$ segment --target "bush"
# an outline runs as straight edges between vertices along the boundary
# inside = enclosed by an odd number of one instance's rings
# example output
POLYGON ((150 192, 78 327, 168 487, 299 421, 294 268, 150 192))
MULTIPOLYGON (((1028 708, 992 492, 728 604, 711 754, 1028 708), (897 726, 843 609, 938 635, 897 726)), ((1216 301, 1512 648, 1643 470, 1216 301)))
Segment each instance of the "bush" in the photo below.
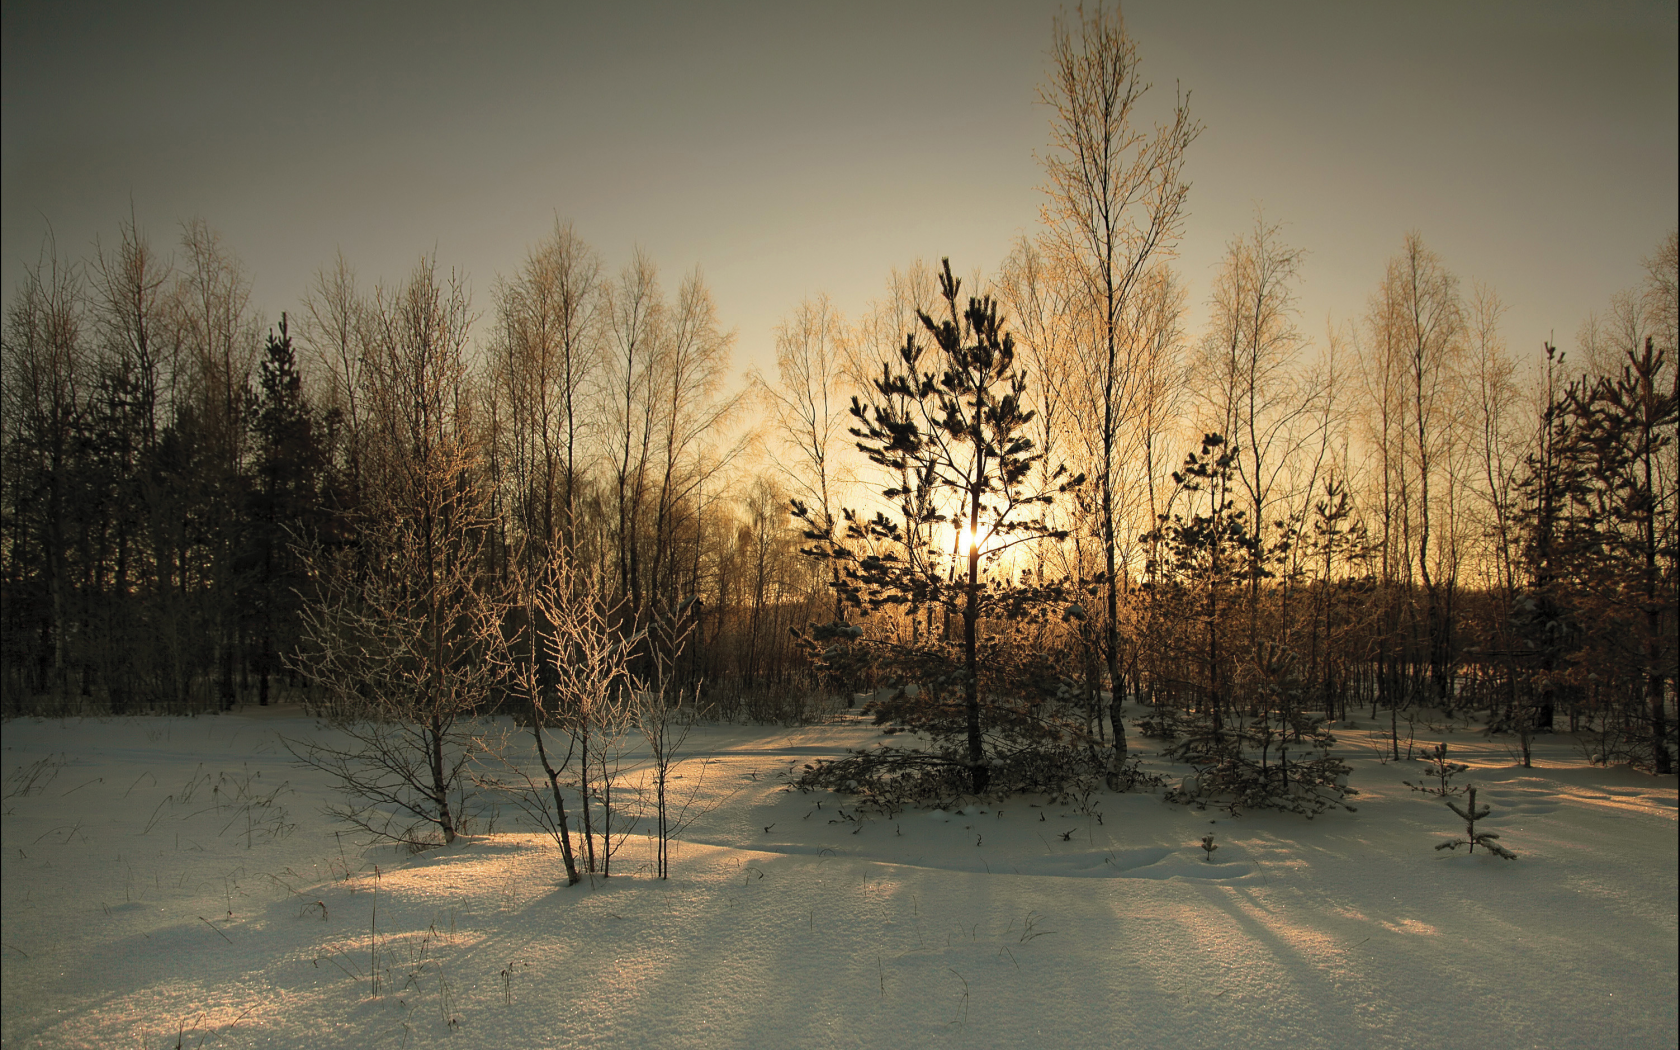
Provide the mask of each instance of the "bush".
POLYGON ((1195 771, 1166 793, 1166 800, 1202 808, 1214 804, 1234 816, 1245 810, 1272 809, 1296 813, 1311 818, 1338 805, 1352 812, 1356 810, 1343 799, 1358 793, 1345 782, 1351 768, 1329 753, 1335 739, 1316 719, 1304 718, 1282 731, 1268 718, 1258 718, 1246 724, 1215 731, 1204 722, 1191 731, 1184 741, 1165 751, 1166 756, 1191 764, 1195 771), (1277 760, 1271 760, 1272 749, 1277 748, 1277 760))

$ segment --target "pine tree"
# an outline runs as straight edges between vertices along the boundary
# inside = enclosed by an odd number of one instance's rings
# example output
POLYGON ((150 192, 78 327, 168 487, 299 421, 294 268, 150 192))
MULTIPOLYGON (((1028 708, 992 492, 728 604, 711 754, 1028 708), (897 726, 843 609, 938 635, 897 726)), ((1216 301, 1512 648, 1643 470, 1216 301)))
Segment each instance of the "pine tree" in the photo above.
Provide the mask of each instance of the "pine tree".
POLYGON ((1608 701, 1606 733, 1612 712, 1631 734, 1621 744, 1602 748, 1601 761, 1617 752, 1660 773, 1673 771, 1673 728, 1666 716, 1664 692, 1675 668, 1674 622, 1680 549, 1673 476, 1669 467, 1680 412, 1680 380, 1662 352, 1648 339, 1641 352, 1627 351, 1620 376, 1582 377, 1548 400, 1539 449, 1531 456, 1522 489, 1525 505, 1518 518, 1526 533, 1524 553, 1531 583, 1512 609, 1513 628, 1531 655, 1528 675, 1534 695, 1534 715, 1520 705, 1512 720, 1526 742, 1530 729, 1548 727, 1555 696, 1577 697, 1591 684, 1594 697, 1608 701))
POLYGON ((1232 658, 1222 629, 1229 614, 1224 596, 1246 576, 1257 541, 1231 493, 1238 450, 1221 435, 1210 433, 1203 436, 1200 451, 1189 453, 1180 469, 1171 475, 1179 494, 1206 494, 1206 503, 1185 513, 1163 513, 1156 529, 1142 539, 1149 549, 1166 552, 1159 562, 1150 564, 1148 591, 1151 601, 1186 604, 1185 620, 1195 625, 1194 662, 1201 664, 1201 707, 1211 741, 1218 742, 1225 731, 1232 658))
POLYGON ((1433 777, 1439 782, 1434 786, 1403 781, 1409 788, 1438 795, 1444 798, 1454 794, 1462 792, 1465 788, 1453 786, 1450 782, 1454 776, 1469 769, 1468 765, 1447 759, 1448 746, 1444 741, 1435 745, 1426 755, 1423 760, 1431 764, 1426 774, 1433 777))
POLYGON ((249 496, 251 527, 245 554, 245 575, 252 579, 246 613, 256 633, 260 705, 269 703, 271 676, 279 670, 279 654, 295 645, 299 628, 299 589, 304 583, 301 563, 295 552, 297 545, 313 540, 321 505, 316 483, 325 465, 312 409, 302 390, 302 379, 284 313, 279 324, 278 338, 271 330, 259 366, 259 391, 255 405, 254 428, 258 441, 255 477, 249 496))
MULTIPOLYGON (((939 283, 947 315, 938 321, 924 312, 918 316, 931 347, 909 332, 898 352, 898 371, 884 367, 867 402, 854 397, 850 409, 858 449, 900 483, 882 490, 885 498, 900 507, 906 526, 881 513, 867 520, 848 508, 845 539, 816 545, 805 553, 836 560, 842 568, 835 583, 844 606, 864 616, 884 608, 928 609, 945 612, 943 635, 908 648, 876 639, 892 651, 880 654, 916 683, 888 703, 874 705, 877 722, 961 741, 956 751, 973 794, 987 792, 993 767, 986 754, 986 732, 1004 717, 1005 707, 982 699, 1006 700, 1013 687, 1042 685, 1050 669, 1034 683, 1024 667, 1011 665, 1006 643, 989 639, 982 650, 981 623, 987 619, 1040 619, 1063 595, 1054 585, 1014 584, 998 569, 1003 551, 1022 542, 1065 536, 1044 524, 1042 508, 1084 480, 1037 468, 1043 458, 1025 429, 1035 414, 1026 404, 1027 378, 1016 365, 1014 343, 990 297, 968 298, 966 309, 959 307, 960 284, 946 259, 939 283), (932 539, 942 525, 956 533, 952 554, 932 539), (960 620, 960 649, 947 644, 953 620, 960 620)), ((816 627, 805 639, 820 666, 832 667, 857 650, 858 626, 844 623, 816 627)), ((807 536, 827 540, 827 532, 805 506, 795 503, 794 512, 813 526, 807 536)))
POLYGON ((1650 764, 1654 772, 1662 776, 1675 771, 1665 707, 1665 683, 1675 675, 1674 621, 1680 538, 1673 476, 1664 479, 1664 452, 1673 445, 1680 420, 1680 374, 1648 337, 1641 352, 1628 351, 1621 375, 1601 378, 1586 394, 1575 393, 1570 407, 1578 422, 1576 438, 1593 467, 1599 513, 1587 519, 1587 549, 1598 563, 1586 585, 1598 618, 1624 628, 1606 636, 1624 665, 1635 668, 1645 700, 1650 764))
POLYGON ((1491 807, 1477 805, 1476 789, 1473 785, 1468 787, 1464 806, 1459 805, 1458 800, 1448 797, 1444 799, 1447 806, 1466 823, 1465 836, 1437 844, 1436 850, 1455 850, 1460 846, 1468 846, 1467 852, 1473 853, 1477 845, 1496 855, 1509 860, 1516 859, 1516 855, 1497 842, 1499 837, 1497 833, 1476 831, 1476 822, 1491 815, 1491 807))

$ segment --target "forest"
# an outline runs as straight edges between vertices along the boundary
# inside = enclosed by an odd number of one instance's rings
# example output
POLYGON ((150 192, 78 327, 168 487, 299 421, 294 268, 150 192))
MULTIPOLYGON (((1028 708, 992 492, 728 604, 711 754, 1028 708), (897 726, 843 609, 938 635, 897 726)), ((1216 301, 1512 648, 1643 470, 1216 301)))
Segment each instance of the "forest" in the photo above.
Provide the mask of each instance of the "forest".
POLYGON ((105 11, 6 4, 6 235, 45 223, 0 318, 0 1045, 49 1047, 1078 1047, 1410 1050, 1411 1046, 1680 1047, 1675 761, 1680 742, 1680 240, 1672 211, 1674 12, 1643 5, 1128 4, 1053 12, 1045 5, 427 5, 105 11))
POLYGON ((200 218, 161 238, 128 221, 79 258, 50 243, 5 305, 0 522, 0 663, 5 713, 195 713, 299 700, 324 713, 367 709, 418 722, 500 712, 571 727, 592 717, 560 680, 583 651, 557 625, 580 615, 619 648, 608 678, 669 681, 683 710, 710 720, 798 724, 866 698, 877 722, 943 740, 934 751, 815 771, 878 792, 1034 790, 1069 763, 1118 784, 1135 734, 1171 741, 1210 768, 1267 768, 1272 747, 1311 754, 1326 725, 1356 713, 1389 726, 1395 756, 1406 711, 1475 712, 1527 750, 1536 733, 1583 733, 1594 762, 1673 772, 1680 491, 1677 463, 1676 232, 1654 229, 1644 282, 1609 301, 1568 346, 1507 346, 1498 291, 1459 275, 1415 233, 1394 246, 1382 281, 1323 339, 1311 337, 1296 306, 1304 247, 1265 215, 1232 235, 1196 332, 1172 249, 1189 217, 1183 163, 1201 131, 1185 96, 1148 118, 1134 41, 1101 12, 1058 28, 1041 94, 1052 111, 1041 222, 985 274, 966 259, 888 267, 879 299, 851 318, 821 295, 790 306, 776 333, 776 368, 734 382, 731 331, 698 269, 674 282, 640 250, 618 269, 563 222, 533 234, 530 252, 476 294, 441 259, 423 256, 405 276, 369 284, 342 255, 320 267, 311 294, 273 321, 252 311, 248 268, 200 218), (1148 716, 1128 727, 1116 697, 1148 705, 1148 716))

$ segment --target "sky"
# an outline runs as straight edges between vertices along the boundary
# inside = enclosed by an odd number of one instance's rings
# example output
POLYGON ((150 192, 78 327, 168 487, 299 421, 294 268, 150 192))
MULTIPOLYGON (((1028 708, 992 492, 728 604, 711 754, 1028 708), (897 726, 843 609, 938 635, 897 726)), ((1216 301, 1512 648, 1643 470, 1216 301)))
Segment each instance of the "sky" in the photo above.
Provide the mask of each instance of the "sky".
MULTIPOLYGON (((556 220, 569 221, 615 271, 640 247, 657 260, 668 292, 698 266, 737 340, 737 367, 773 366, 774 326, 805 297, 826 294, 851 317, 883 292, 890 269, 949 255, 958 274, 993 270, 1019 236, 1037 233, 1051 111, 1036 101, 1058 4, 1039 2, 617 4, 105 4, 4 2, 0 289, 9 300, 51 236, 62 256, 85 257, 132 213, 156 246, 173 246, 183 219, 204 218, 251 273, 254 308, 268 321, 297 308, 316 271, 341 251, 366 282, 400 282, 425 252, 464 274, 486 320, 497 274, 510 274, 556 220)), ((1192 3, 1132 1, 1122 9, 1152 89, 1151 120, 1184 90, 1203 129, 1186 162, 1190 214, 1177 253, 1196 331, 1225 245, 1263 216, 1307 254, 1298 289, 1302 329, 1322 343, 1327 324, 1356 321, 1408 231, 1417 231, 1466 286, 1486 281, 1510 306, 1504 333, 1514 352, 1537 355, 1545 338, 1569 347, 1582 320, 1641 279, 1642 262, 1676 223, 1680 157, 1680 20, 1675 3, 1192 3)))

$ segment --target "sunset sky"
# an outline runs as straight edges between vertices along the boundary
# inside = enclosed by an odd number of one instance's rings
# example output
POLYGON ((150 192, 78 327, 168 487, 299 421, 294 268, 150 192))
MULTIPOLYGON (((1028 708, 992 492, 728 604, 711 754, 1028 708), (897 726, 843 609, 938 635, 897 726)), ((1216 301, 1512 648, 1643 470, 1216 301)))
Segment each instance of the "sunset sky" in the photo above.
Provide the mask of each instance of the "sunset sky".
MULTIPOLYGON (((105 5, 6 1, 4 9, 3 286, 9 299, 51 227, 62 255, 88 255, 97 236, 110 243, 131 206, 155 244, 172 247, 180 219, 203 216, 249 269, 262 317, 296 309, 314 271, 341 249, 366 281, 401 279, 425 251, 468 275, 477 309, 488 314, 494 275, 511 271, 558 215, 618 269, 640 245, 659 262, 668 291, 696 264, 714 291, 724 325, 738 330, 737 365, 770 364, 773 325, 805 296, 825 292, 854 317, 881 290, 890 267, 949 254, 959 272, 994 268, 1019 234, 1036 232, 1049 109, 1036 104, 1056 3, 464 4, 105 5)), ((1301 286, 1302 326, 1321 342, 1326 319, 1355 320, 1407 230, 1416 229, 1464 281, 1487 280, 1511 306, 1505 332, 1513 350, 1531 352, 1552 333, 1567 348, 1584 317, 1640 278, 1640 262, 1676 222, 1680 154, 1675 3, 1131 3, 1123 8, 1159 108, 1182 86, 1205 129, 1189 154, 1190 215, 1179 255, 1196 327, 1224 242, 1251 227, 1256 206, 1308 255, 1301 286)))

